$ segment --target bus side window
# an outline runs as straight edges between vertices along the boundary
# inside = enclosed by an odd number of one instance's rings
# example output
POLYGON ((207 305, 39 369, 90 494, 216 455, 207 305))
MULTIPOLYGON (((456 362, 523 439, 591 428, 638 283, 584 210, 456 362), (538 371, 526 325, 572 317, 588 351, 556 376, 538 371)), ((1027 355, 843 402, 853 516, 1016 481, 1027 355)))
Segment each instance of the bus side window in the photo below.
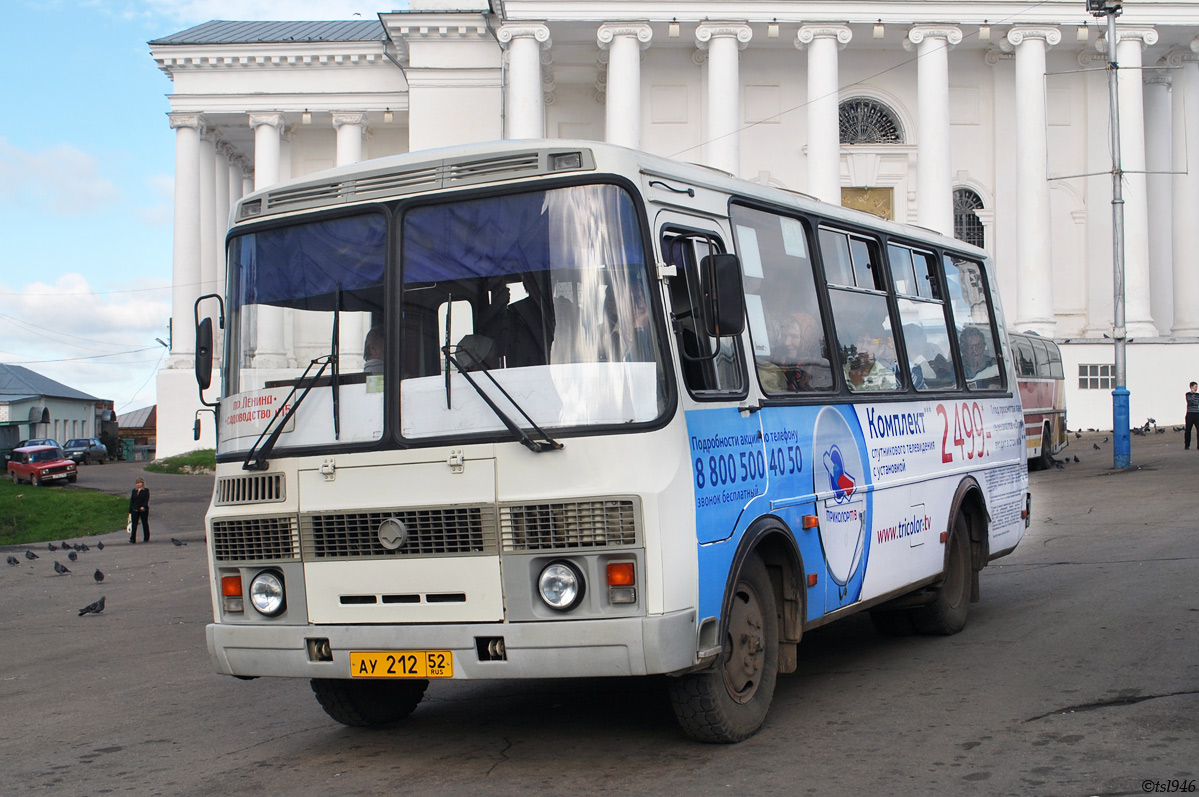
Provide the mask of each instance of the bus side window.
POLYGON ((733 204, 730 213, 742 266, 746 297, 746 310, 757 374, 764 393, 775 395, 829 391, 835 388, 828 339, 817 292, 807 226, 800 219, 733 204))
POLYGON ((701 396, 717 393, 723 398, 730 394, 742 394, 745 390, 744 368, 739 337, 712 338, 705 334, 695 312, 699 292, 699 264, 704 256, 724 251, 715 236, 677 231, 664 232, 661 242, 663 261, 677 268, 678 276, 669 281, 671 308, 675 323, 683 375, 687 388, 691 393, 701 396))
POLYGON ((989 293, 981 263, 946 254, 943 261, 949 298, 957 337, 961 363, 967 380, 967 387, 974 390, 986 390, 1001 389, 1005 386, 1004 373, 1000 366, 997 354, 999 350, 995 329, 994 317, 989 300, 989 293))
POLYGON ((1052 370, 1049 353, 1045 341, 1033 339, 1029 341, 1034 349, 1035 375, 1040 378, 1052 378, 1052 370))
POLYGON ((934 255, 897 244, 888 244, 887 252, 895 285, 907 360, 907 371, 915 388, 919 391, 953 389, 959 386, 953 364, 944 304, 938 297, 934 255))
POLYGON ((894 326, 891 322, 878 244, 871 239, 827 229, 820 229, 821 257, 831 283, 838 268, 838 279, 849 278, 853 281, 830 285, 829 296, 842 369, 850 389, 854 391, 896 391, 905 386, 896 349, 894 326), (852 267, 848 275, 840 267, 847 256, 852 267))

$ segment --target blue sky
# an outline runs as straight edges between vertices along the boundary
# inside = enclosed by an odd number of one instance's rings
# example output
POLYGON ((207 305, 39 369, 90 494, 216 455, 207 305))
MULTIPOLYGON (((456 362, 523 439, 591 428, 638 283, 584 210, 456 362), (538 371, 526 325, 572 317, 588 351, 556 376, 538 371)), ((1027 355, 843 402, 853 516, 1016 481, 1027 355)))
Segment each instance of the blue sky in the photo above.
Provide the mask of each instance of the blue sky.
POLYGON ((407 3, 352 0, 0 0, 0 241, 0 362, 21 365, 94 396, 115 401, 118 413, 154 404, 155 374, 167 351, 154 339, 168 339, 172 246, 174 137, 166 118, 171 82, 150 57, 147 42, 213 19, 338 19, 369 18, 407 3))

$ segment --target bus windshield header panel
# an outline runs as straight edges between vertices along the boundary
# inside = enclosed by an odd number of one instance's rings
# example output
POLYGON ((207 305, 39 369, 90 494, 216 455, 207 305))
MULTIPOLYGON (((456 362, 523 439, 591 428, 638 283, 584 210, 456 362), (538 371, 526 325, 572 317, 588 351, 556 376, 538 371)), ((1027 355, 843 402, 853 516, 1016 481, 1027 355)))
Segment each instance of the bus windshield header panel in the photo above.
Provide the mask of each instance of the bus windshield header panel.
POLYGON ((401 434, 409 440, 500 433, 512 425, 559 429, 649 423, 667 410, 667 385, 658 336, 651 321, 650 281, 641 225, 633 199, 618 185, 575 186, 409 207, 400 220, 401 308, 401 434))

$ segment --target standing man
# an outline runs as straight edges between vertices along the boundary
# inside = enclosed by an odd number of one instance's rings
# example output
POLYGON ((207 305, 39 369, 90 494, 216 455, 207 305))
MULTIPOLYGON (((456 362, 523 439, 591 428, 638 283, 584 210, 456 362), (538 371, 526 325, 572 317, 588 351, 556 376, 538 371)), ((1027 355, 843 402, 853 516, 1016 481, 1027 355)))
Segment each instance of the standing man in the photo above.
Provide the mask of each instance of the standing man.
POLYGON ((131 520, 129 542, 135 545, 139 518, 143 529, 143 542, 149 542, 150 534, 148 518, 150 494, 143 478, 138 477, 135 482, 135 486, 131 493, 129 512, 131 520))
MULTIPOLYGON (((1191 443, 1192 428, 1199 430, 1199 383, 1192 381, 1189 386, 1189 392, 1185 393, 1186 405, 1184 447, 1189 450, 1191 443)), ((1199 436, 1197 436, 1196 444, 1199 449, 1199 436)))

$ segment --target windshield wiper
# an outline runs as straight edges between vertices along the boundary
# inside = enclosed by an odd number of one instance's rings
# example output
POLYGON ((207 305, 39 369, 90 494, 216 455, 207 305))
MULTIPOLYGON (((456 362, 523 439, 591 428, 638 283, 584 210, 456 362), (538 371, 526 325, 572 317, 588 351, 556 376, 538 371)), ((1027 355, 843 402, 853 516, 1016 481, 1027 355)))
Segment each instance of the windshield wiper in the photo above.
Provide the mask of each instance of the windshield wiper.
POLYGON ((331 363, 332 355, 324 355, 310 361, 304 372, 276 411, 251 448, 242 466, 244 470, 266 470, 269 465, 266 457, 270 454, 287 424, 292 418, 303 401, 331 363), (316 374, 309 379, 309 372, 319 363, 320 367, 316 374), (293 404, 291 401, 303 383, 304 388, 293 404))
MULTIPOLYGON (((467 370, 450 352, 450 346, 446 345, 442 350, 446 360, 454 366, 512 434, 515 439, 533 452, 538 453, 548 450, 558 450, 563 448, 563 444, 555 440, 536 424, 524 410, 493 377, 484 363, 469 354, 482 372, 500 392, 512 406, 516 408, 532 428, 543 440, 534 440, 504 412, 471 376, 467 370)), ((447 401, 448 395, 449 374, 447 369, 447 401)))

